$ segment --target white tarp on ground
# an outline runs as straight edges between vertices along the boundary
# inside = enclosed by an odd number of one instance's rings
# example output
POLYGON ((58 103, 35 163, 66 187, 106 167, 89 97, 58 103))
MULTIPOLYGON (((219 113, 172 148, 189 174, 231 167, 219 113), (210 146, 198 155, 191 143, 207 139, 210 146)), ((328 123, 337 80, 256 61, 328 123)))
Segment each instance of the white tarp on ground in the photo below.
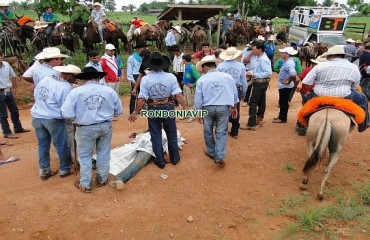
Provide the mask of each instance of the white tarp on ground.
MULTIPOLYGON (((155 157, 154 153, 152 149, 152 144, 150 140, 150 134, 148 131, 147 133, 139 134, 136 137, 132 142, 133 143, 126 144, 120 147, 115 148, 111 150, 110 173, 115 176, 117 175, 129 166, 134 160, 137 154, 137 151, 143 151, 148 153, 155 157)), ((166 133, 162 128, 162 140, 163 148, 164 152, 168 153, 168 147, 166 133)), ((185 139, 181 137, 181 132, 177 129, 178 145, 180 149, 184 143, 185 139)))

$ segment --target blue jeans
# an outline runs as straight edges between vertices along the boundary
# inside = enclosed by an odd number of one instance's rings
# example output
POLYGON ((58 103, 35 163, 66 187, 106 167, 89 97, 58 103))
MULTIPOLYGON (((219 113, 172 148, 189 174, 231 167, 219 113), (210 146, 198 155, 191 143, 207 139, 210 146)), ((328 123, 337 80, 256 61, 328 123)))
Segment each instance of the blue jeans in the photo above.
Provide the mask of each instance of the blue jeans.
POLYGON ((35 129, 36 136, 38 140, 39 171, 40 176, 48 175, 50 172, 50 147, 52 140, 55 145, 59 157, 60 163, 60 176, 71 171, 72 158, 70 149, 68 145, 68 136, 66 128, 64 119, 52 119, 32 118, 32 125, 35 129))
POLYGON ((19 119, 19 114, 18 109, 13 95, 10 91, 9 93, 0 93, 0 117, 1 127, 5 136, 12 133, 9 126, 8 119, 7 121, 8 116, 6 107, 8 107, 15 131, 20 130, 24 129, 23 128, 19 119))
MULTIPOLYGON (((180 161, 180 157, 178 148, 177 133, 176 123, 176 119, 168 117, 169 118, 148 118, 149 132, 150 132, 153 151, 156 157, 155 164, 165 164, 163 149, 162 138, 162 126, 167 136, 168 148, 171 163, 176 164, 180 161)), ((167 105, 165 106, 158 106, 156 107, 152 106, 148 106, 148 110, 174 110, 174 106, 167 105)))
POLYGON ((204 137, 207 150, 208 154, 214 156, 216 160, 221 160, 225 159, 226 151, 227 131, 230 112, 229 107, 224 105, 217 106, 215 105, 211 105, 209 106, 205 106, 201 109, 208 111, 208 115, 204 116, 204 121, 203 125, 204 129, 204 137), (215 126, 215 137, 214 134, 214 124, 215 126))
POLYGON ((96 172, 97 182, 100 184, 107 182, 110 164, 110 148, 112 136, 112 126, 111 122, 105 122, 98 124, 94 125, 77 127, 76 132, 75 138, 77 143, 77 148, 78 158, 80 166, 80 185, 87 188, 92 189, 92 159, 94 150, 96 144, 96 152, 97 156, 96 163, 96 172))
POLYGON ((54 28, 54 25, 48 25, 45 32, 47 41, 47 44, 50 48, 52 45, 52 37, 51 35, 54 28))
POLYGON ((138 151, 137 155, 134 161, 123 171, 116 176, 116 180, 122 180, 120 181, 126 182, 128 181, 136 175, 138 171, 139 171, 149 162, 152 157, 149 153, 141 151, 138 151))

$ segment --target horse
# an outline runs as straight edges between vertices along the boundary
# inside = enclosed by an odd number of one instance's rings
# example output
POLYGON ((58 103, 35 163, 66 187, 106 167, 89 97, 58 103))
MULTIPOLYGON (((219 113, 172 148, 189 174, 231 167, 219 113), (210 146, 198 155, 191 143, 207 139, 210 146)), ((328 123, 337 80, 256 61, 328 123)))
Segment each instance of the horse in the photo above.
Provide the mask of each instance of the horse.
POLYGON ((289 31, 289 27, 285 26, 281 26, 279 29, 279 33, 278 31, 276 38, 278 46, 279 45, 285 43, 287 43, 287 34, 289 31))
POLYGON ((154 41, 156 42, 156 46, 159 51, 163 50, 162 49, 163 41, 165 34, 171 27, 172 22, 165 20, 160 20, 159 22, 153 25, 149 25, 149 24, 142 26, 139 28, 135 29, 133 37, 133 41, 137 42, 154 41))
POLYGON ((176 31, 175 36, 176 44, 181 48, 183 48, 184 53, 185 51, 186 45, 189 40, 190 42, 191 36, 191 32, 186 29, 185 27, 181 27, 181 34, 176 31))
POLYGON ((201 45, 208 39, 208 35, 201 27, 193 32, 192 37, 193 51, 196 52, 201 50, 201 45))
POLYGON ((232 29, 227 33, 226 38, 226 42, 227 44, 228 42, 229 46, 237 46, 239 38, 242 37, 243 37, 243 39, 242 43, 244 44, 249 41, 249 35, 247 31, 246 23, 241 21, 235 21, 232 29))
POLYGON ((312 63, 310 60, 313 59, 315 59, 317 55, 317 45, 313 43, 307 43, 299 49, 299 58, 301 62, 301 63, 303 67, 303 60, 305 63, 305 67, 310 67, 312 63))
POLYGON ((24 59, 22 59, 19 55, 16 55, 12 56, 5 56, 0 60, 8 62, 10 65, 12 67, 16 69, 18 73, 18 76, 22 76, 24 72, 28 69, 28 65, 24 59))

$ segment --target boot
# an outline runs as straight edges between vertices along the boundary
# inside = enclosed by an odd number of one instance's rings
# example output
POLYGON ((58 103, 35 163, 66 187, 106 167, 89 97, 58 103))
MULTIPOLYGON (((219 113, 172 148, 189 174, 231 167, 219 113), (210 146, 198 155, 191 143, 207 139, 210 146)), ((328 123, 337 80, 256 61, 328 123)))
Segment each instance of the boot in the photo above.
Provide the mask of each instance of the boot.
POLYGON ((260 116, 257 116, 257 125, 260 127, 262 127, 265 122, 263 120, 264 118, 260 116))

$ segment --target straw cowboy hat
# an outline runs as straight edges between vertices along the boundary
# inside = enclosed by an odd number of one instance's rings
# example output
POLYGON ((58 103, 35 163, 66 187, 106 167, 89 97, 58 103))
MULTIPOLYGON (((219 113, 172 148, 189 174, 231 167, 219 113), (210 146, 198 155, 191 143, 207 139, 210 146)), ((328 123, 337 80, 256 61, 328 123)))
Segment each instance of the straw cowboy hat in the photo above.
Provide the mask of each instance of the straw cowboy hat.
POLYGON ((345 41, 351 43, 355 43, 355 40, 351 39, 353 38, 349 38, 345 41))
POLYGON ((176 30, 177 32, 181 34, 181 27, 179 26, 173 26, 172 28, 176 30))
POLYGON ((321 54, 320 56, 319 56, 315 59, 310 59, 311 61, 312 62, 316 64, 323 63, 321 62, 326 62, 327 60, 324 56, 323 58, 321 54))
POLYGON ((196 67, 197 71, 201 72, 202 70, 203 63, 204 64, 209 62, 213 62, 217 64, 221 62, 221 60, 220 59, 216 59, 215 56, 211 55, 207 55, 209 56, 206 56, 201 60, 197 62, 196 67))
POLYGON ((299 52, 292 47, 286 47, 282 49, 279 49, 279 52, 284 53, 288 53, 290 55, 295 55, 299 52))
POLYGON ((102 7, 102 5, 98 2, 97 2, 93 3, 94 8, 95 7, 98 6, 102 7))
POLYGON ((234 47, 230 47, 220 53, 219 58, 223 60, 233 60, 239 57, 242 53, 242 51, 240 50, 238 50, 234 47))
POLYGON ((357 44, 363 44, 363 42, 359 39, 354 42, 357 44))
POLYGON ((143 63, 146 66, 151 69, 155 70, 162 69, 167 69, 170 65, 171 64, 170 60, 167 56, 163 56, 160 52, 155 52, 151 53, 150 57, 146 59, 143 63))
POLYGON ((64 73, 68 73, 76 75, 77 74, 81 73, 81 69, 78 67, 74 65, 70 64, 69 64, 65 66, 57 66, 53 67, 53 69, 59 72, 64 73))
POLYGON ((0 7, 10 7, 9 4, 0 3, 0 7))
POLYGON ((35 21, 35 24, 33 28, 36 29, 44 28, 48 26, 49 25, 45 22, 37 21, 35 21))
POLYGON ((48 48, 44 48, 42 52, 36 56, 38 56, 38 58, 36 59, 40 60, 58 58, 69 58, 69 56, 64 54, 61 54, 60 49, 56 47, 50 47, 48 48))
POLYGON ((328 51, 321 55, 321 57, 325 57, 325 58, 332 55, 339 55, 352 56, 349 54, 345 53, 344 48, 344 47, 340 45, 336 45, 334 46, 329 48, 328 51))
POLYGON ((81 71, 83 72, 76 75, 75 76, 76 79, 87 80, 96 79, 100 79, 104 77, 108 73, 104 72, 100 72, 93 67, 86 67, 81 71))

